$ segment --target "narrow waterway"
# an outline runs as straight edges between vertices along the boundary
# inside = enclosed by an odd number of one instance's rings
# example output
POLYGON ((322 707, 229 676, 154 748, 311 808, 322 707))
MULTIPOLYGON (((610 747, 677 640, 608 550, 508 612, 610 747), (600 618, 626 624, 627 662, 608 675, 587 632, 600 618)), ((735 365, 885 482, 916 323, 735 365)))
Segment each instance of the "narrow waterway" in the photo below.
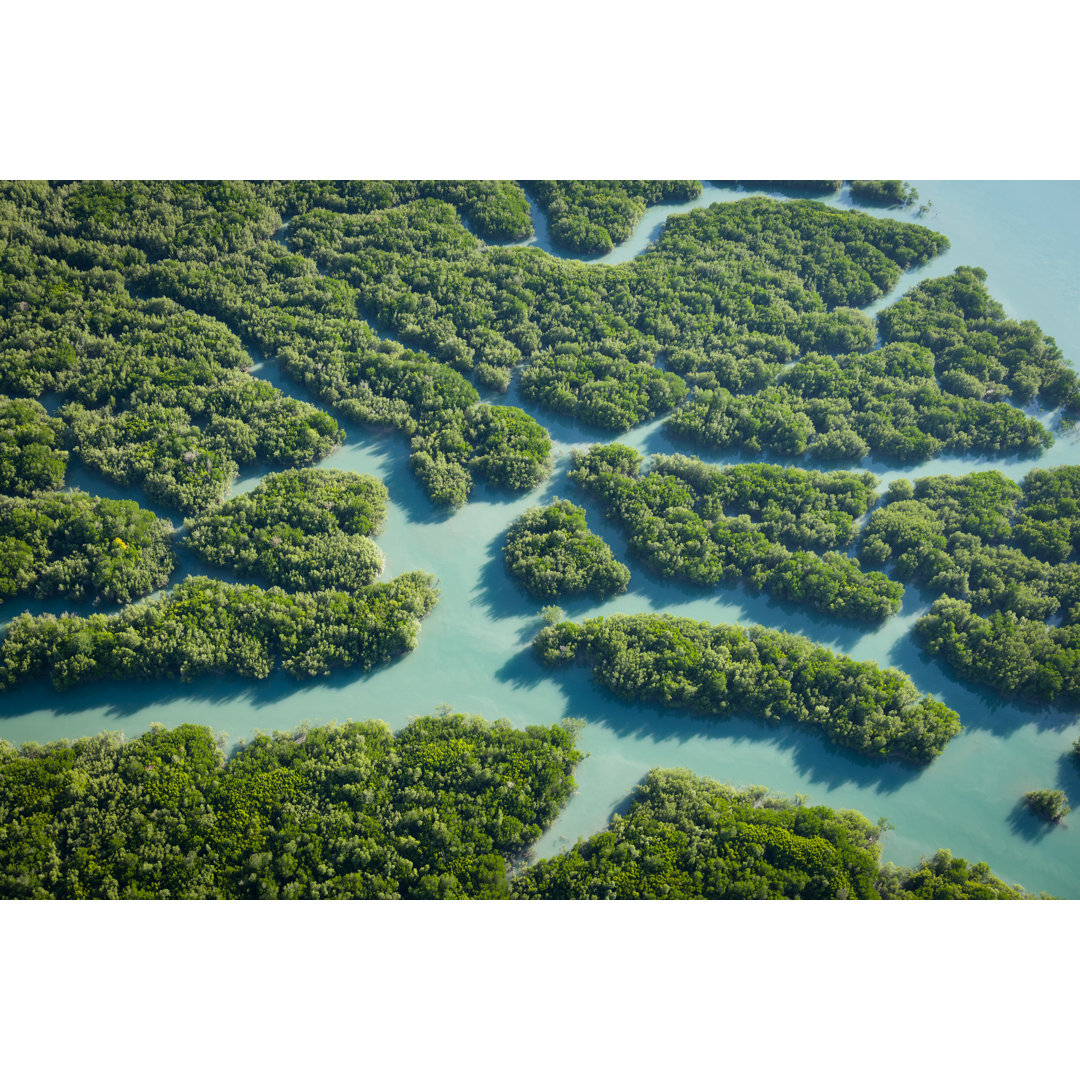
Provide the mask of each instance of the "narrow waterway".
MULTIPOLYGON (((545 856, 602 827, 649 768, 679 766, 736 784, 759 784, 892 822, 884 841, 885 858, 907 864, 944 846, 968 859, 985 859, 1000 876, 1034 889, 1080 899, 1080 829, 1042 826, 1016 807, 1025 790, 1060 786, 1080 808, 1080 773, 1063 757, 1080 730, 1077 713, 1024 706, 960 683, 918 651, 910 628, 933 598, 909 588, 899 615, 876 627, 837 622, 734 586, 707 590, 658 582, 633 563, 630 592, 599 605, 586 600, 563 604, 571 618, 618 612, 668 611, 704 620, 764 624, 799 633, 858 658, 896 666, 959 712, 966 729, 930 767, 870 763, 790 724, 767 726, 746 720, 708 721, 661 709, 625 704, 592 685, 585 668, 549 673, 534 661, 527 645, 540 626, 536 604, 511 582, 502 566, 501 547, 507 527, 523 510, 561 496, 586 504, 590 525, 628 562, 625 540, 566 478, 571 449, 612 438, 520 401, 513 386, 508 395, 487 398, 524 407, 549 428, 557 462, 549 482, 519 497, 480 488, 466 507, 452 514, 431 506, 408 468, 408 440, 396 431, 374 433, 339 418, 347 439, 322 465, 376 475, 388 486, 392 502, 379 544, 386 554, 384 580, 409 569, 428 570, 441 580, 442 602, 424 622, 418 649, 386 668, 299 682, 280 672, 263 682, 221 677, 192 683, 100 684, 60 694, 39 683, 0 696, 0 736, 14 742, 76 737, 110 729, 138 735, 152 724, 204 723, 236 740, 312 722, 379 717, 395 727, 444 703, 522 726, 576 715, 585 719, 578 793, 536 849, 545 856)), ((928 266, 904 277, 897 291, 966 263, 987 268, 989 289, 1013 317, 1036 319, 1074 362, 1080 351, 1080 184, 1029 183, 997 184, 915 181, 921 200, 934 206, 919 220, 912 209, 869 211, 921 222, 948 235, 953 247, 928 266)), ((883 486, 895 478, 996 467, 1017 480, 1036 465, 1080 464, 1080 443, 1069 435, 1036 459, 949 458, 901 470, 868 461, 883 486)), ((621 262, 644 251, 670 214, 747 193, 709 184, 694 203, 651 207, 628 241, 598 262, 621 262)), ((658 419, 620 437, 644 453, 698 452, 668 440, 658 419)), ((305 401, 311 398, 273 363, 255 355, 253 372, 305 401)), ((75 469, 69 481, 95 493, 142 498, 75 469)), ((251 468, 233 485, 233 492, 249 490, 265 472, 251 468)), ((539 247, 549 244, 541 215, 533 207, 539 247)), ((173 581, 201 567, 185 557, 173 581)), ((4 606, 4 618, 28 605, 21 598, 4 606)), ((739 460, 734 454, 702 454, 713 462, 739 460)), ((847 205, 847 191, 826 201, 847 205)))

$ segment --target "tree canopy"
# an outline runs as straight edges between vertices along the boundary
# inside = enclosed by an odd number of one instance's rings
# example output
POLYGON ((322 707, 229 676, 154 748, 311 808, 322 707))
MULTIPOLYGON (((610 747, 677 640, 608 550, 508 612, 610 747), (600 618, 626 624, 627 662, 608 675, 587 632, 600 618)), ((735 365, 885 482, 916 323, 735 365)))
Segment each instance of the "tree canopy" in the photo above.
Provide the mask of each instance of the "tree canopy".
POLYGON ((571 730, 564 726, 513 728, 508 722, 448 713, 414 719, 396 734, 380 721, 302 728, 290 734, 260 735, 225 761, 208 728, 186 723, 171 731, 158 726, 132 741, 109 735, 17 749, 0 740, 0 898, 109 898, 372 899, 499 898, 508 894, 507 864, 522 858, 574 790, 573 769, 580 759, 571 730))

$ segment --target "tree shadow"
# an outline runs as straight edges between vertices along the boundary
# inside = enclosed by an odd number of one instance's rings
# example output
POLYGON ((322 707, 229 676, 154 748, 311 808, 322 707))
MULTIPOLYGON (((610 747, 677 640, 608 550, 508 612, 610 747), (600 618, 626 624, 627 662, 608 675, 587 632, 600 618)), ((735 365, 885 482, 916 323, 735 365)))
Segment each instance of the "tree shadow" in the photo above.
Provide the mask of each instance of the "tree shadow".
POLYGON ((1080 812, 1080 754, 1075 753, 1070 750, 1061 756, 1058 762, 1054 787, 1064 792, 1074 812, 1080 812))
POLYGON ((1022 797, 1012 808, 1007 819, 1010 831, 1014 835, 1028 842, 1039 843, 1052 833, 1056 828, 1063 827, 1058 823, 1052 822, 1040 816, 1028 806, 1026 799, 1022 797))
POLYGON ((1077 709, 1060 708, 1005 696, 992 689, 958 677, 954 670, 943 660, 929 655, 920 647, 916 633, 913 629, 894 643, 888 654, 889 662, 906 673, 922 688, 926 688, 959 713, 961 721, 968 729, 985 731, 997 736, 1005 736, 1028 724, 1034 724, 1041 730, 1061 731, 1074 724, 1077 716, 1077 709))
POLYGON ((100 680, 75 686, 67 690, 56 690, 48 679, 40 679, 0 693, 0 720, 18 718, 45 709, 61 716, 99 709, 107 718, 122 720, 151 707, 189 702, 196 716, 201 706, 213 708, 242 703, 255 709, 275 704, 308 688, 318 691, 355 688, 359 694, 368 680, 401 663, 412 654, 403 652, 365 671, 354 668, 336 668, 327 676, 297 678, 277 666, 265 680, 226 674, 197 675, 190 683, 173 678, 138 680, 100 680))

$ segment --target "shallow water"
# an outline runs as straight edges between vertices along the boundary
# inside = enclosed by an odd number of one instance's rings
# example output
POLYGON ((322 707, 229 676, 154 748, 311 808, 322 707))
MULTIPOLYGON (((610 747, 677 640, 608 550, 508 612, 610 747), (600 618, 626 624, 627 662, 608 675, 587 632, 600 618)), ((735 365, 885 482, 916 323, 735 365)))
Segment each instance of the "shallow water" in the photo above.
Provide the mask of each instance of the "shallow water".
MULTIPOLYGON (((0 736, 14 742, 76 737, 110 729, 138 735, 152 724, 205 723, 235 740, 311 722, 379 717, 395 727, 444 703, 492 718, 504 716, 520 726, 579 715, 588 721, 579 743, 588 756, 578 770, 579 791, 536 849, 546 856, 603 826, 649 768, 680 766, 735 784, 759 784, 892 822, 884 841, 885 859, 909 864, 943 846, 1031 889, 1080 899, 1080 828, 1042 826, 1016 806, 1025 790, 1061 786, 1080 809, 1080 773, 1062 757, 1080 732, 1077 714, 1005 702, 995 694, 960 684, 918 650, 910 628, 933 598, 909 588, 900 615, 877 627, 841 623, 733 586, 710 591, 658 582, 633 563, 630 592, 601 604, 573 600, 563 605, 571 618, 618 612, 667 611, 710 621, 757 622, 800 633, 853 656, 899 667, 959 712, 966 728, 928 768, 867 762, 793 725, 767 726, 746 720, 708 721, 666 710, 625 704, 592 685, 584 667, 549 673, 533 660, 527 644, 540 626, 536 604, 507 578, 499 552, 506 528, 525 509, 559 496, 584 501, 566 477, 570 449, 612 438, 520 402, 513 388, 507 397, 484 396, 528 408, 552 432, 556 469, 546 485, 519 497, 480 488, 466 507, 452 515, 431 506, 408 469, 408 440, 395 433, 372 433, 342 420, 348 439, 323 465, 374 474, 387 484, 392 501, 379 544, 387 555, 383 580, 407 570, 426 569, 441 579, 442 602, 426 620, 415 652, 366 676, 342 671, 330 678, 298 682, 280 672, 264 682, 222 677, 187 684, 100 684, 61 694, 40 683, 0 696, 0 736)), ((974 183, 915 181, 922 202, 933 200, 931 211, 917 220, 913 209, 869 211, 922 222, 948 235, 953 247, 928 266, 904 277, 897 291, 963 264, 984 266, 991 292, 1013 317, 1036 319, 1074 362, 1080 355, 1080 183, 974 183)), ((1080 463, 1078 438, 1069 436, 1036 459, 951 458, 901 470, 868 461, 883 486, 896 477, 997 468, 1018 480, 1034 465, 1080 463)), ((668 215, 687 207, 667 204, 649 210, 629 240, 599 262, 620 262, 645 250, 668 215)), ((698 452, 666 439, 659 419, 620 437, 643 452, 698 452)), ((587 501, 589 524, 626 560, 626 541, 587 501)), ((71 481, 95 493, 141 498, 140 493, 113 488, 90 472, 72 472, 71 481)), ((257 359, 256 373, 299 397, 309 398, 272 363, 257 359)), ((708 185, 693 206, 744 196, 742 191, 708 185)), ((248 491, 267 470, 249 469, 233 488, 248 491)), ((173 577, 212 571, 188 556, 173 577)), ((20 599, 0 609, 5 617, 32 606, 20 599)), ((824 201, 850 206, 847 190, 824 201)), ((737 460, 730 454, 703 454, 710 462, 737 460)), ((540 222, 539 247, 548 244, 540 222)))

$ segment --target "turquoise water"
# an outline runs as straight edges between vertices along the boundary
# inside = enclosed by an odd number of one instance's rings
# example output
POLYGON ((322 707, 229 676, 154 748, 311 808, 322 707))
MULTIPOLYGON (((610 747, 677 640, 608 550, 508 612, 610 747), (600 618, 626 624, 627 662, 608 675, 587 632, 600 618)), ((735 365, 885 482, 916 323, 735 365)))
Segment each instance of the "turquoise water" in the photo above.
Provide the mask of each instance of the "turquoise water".
MULTIPOLYGON (((580 600, 563 604, 571 618, 618 612, 667 611, 711 621, 756 622, 798 632, 856 657, 898 666, 960 713, 967 730, 928 768, 866 762, 792 725, 769 727, 748 720, 700 721, 666 710, 623 704, 592 685, 584 668, 549 673, 534 662, 527 645, 540 626, 537 604, 511 584, 502 566, 500 548, 506 528, 524 509, 560 496, 583 500, 566 476, 570 449, 612 438, 528 407, 552 433, 557 465, 548 483, 518 498, 481 488, 467 506, 452 515, 431 507, 407 468, 408 440, 394 433, 372 433, 345 422, 347 443, 322 464, 376 475, 390 488, 391 506, 379 543, 386 554, 385 579, 412 568, 430 571, 441 579, 442 601, 425 623, 415 652, 367 676, 348 673, 299 683, 281 672, 262 682, 223 677, 186 684, 101 684, 60 694, 40 683, 0 696, 0 736, 14 742, 71 738, 112 729, 134 736, 153 724, 205 723, 235 742, 258 731, 287 730, 300 723, 378 717, 395 727, 442 704, 524 726, 576 715, 585 719, 577 794, 536 848, 546 856, 601 828, 650 767, 681 766, 735 784, 761 784, 893 823, 883 842, 885 858, 907 864, 944 846, 969 859, 985 859, 1000 876, 1034 890, 1080 899, 1080 828, 1044 827, 1016 808, 1021 795, 1032 788, 1062 787, 1080 810, 1080 774, 1062 756, 1080 732, 1077 713, 1018 705, 959 683, 921 655, 911 636, 912 625, 933 599, 909 588, 900 614, 876 629, 842 624, 731 586, 711 592, 654 581, 633 564, 630 592, 601 604, 580 600)), ((1075 363, 1080 354, 1080 183, 979 183, 916 181, 921 201, 934 204, 921 221, 951 237, 952 249, 899 284, 900 293, 921 277, 944 275, 962 263, 987 269, 989 287, 1013 317, 1036 319, 1075 363)), ((995 467, 1018 479, 1034 465, 1080 463, 1080 444, 1069 436, 1036 460, 953 458, 902 471, 867 463, 882 479, 995 467)), ((599 262, 620 262, 645 250, 668 215, 685 206, 652 207, 629 240, 599 262)), ((687 450, 668 441, 656 420, 620 438, 646 453, 687 450)), ((626 560, 626 541, 587 503, 589 524, 626 560)), ((72 473, 71 481, 95 493, 133 497, 88 472, 72 473)), ((300 397, 307 397, 271 363, 257 358, 256 373, 300 397)), ((693 206, 742 197, 743 191, 708 186, 693 206)), ((249 469, 233 490, 250 490, 264 472, 249 469)), ((5 610, 62 610, 60 603, 29 605, 19 602, 5 610)), ((201 568, 185 558, 175 578, 201 568)), ((875 212, 915 220, 911 210, 875 212)), ((712 462, 736 460, 733 455, 705 455, 712 462)), ((501 401, 521 405, 514 388, 501 401)), ((846 205, 846 192, 825 201, 846 205)))

